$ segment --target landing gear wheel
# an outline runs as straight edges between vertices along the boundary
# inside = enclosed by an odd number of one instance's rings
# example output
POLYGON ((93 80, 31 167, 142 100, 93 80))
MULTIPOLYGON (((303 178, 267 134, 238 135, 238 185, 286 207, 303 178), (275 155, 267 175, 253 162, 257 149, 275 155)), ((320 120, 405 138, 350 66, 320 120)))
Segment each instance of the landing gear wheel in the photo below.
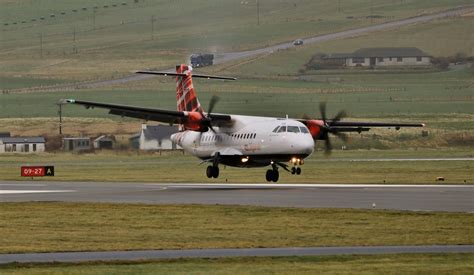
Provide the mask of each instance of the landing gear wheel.
POLYGON ((217 166, 212 166, 213 174, 211 175, 215 178, 218 178, 219 174, 219 167, 217 166))
POLYGON ((273 175, 273 170, 269 169, 268 171, 267 169, 266 175, 266 179, 268 182, 272 181, 273 175))
POLYGON ((206 175, 208 178, 212 178, 213 176, 213 166, 211 166, 209 165, 206 170, 206 175))
POLYGON ((272 182, 277 182, 279 178, 279 174, 278 170, 274 170, 271 169, 267 170, 266 175, 266 180, 269 182, 274 181, 272 182))
POLYGON ((296 173, 296 169, 297 168, 293 167, 291 169, 291 174, 295 175, 294 174, 296 173))
POLYGON ((298 167, 296 169, 296 174, 299 175, 301 174, 301 169, 302 168, 298 167))
POLYGON ((209 178, 218 178, 219 174, 219 170, 218 166, 213 166, 209 165, 206 170, 206 176, 209 178))
POLYGON ((273 182, 277 182, 279 178, 279 174, 278 170, 272 170, 273 177, 272 180, 273 182))

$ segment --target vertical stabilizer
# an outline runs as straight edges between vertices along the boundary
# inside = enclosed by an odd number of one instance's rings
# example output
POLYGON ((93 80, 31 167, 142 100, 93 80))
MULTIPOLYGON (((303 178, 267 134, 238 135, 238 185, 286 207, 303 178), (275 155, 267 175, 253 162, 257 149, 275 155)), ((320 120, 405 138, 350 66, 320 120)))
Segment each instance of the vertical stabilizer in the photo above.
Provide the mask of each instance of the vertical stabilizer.
POLYGON ((192 81, 192 67, 184 64, 176 65, 176 73, 181 74, 185 74, 185 76, 177 76, 176 79, 177 106, 177 111, 192 111, 203 112, 203 110, 195 92, 192 81))

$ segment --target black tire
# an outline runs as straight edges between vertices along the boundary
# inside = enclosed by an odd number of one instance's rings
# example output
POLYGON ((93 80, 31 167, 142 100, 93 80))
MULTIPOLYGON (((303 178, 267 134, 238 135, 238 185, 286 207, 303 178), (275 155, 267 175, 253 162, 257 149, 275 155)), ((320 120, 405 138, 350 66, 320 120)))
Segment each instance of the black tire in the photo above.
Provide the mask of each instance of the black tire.
POLYGON ((279 178, 279 174, 278 170, 273 170, 272 173, 273 176, 272 179, 273 182, 277 182, 279 178))
POLYGON ((295 175, 294 174, 296 173, 296 169, 297 168, 293 167, 291 169, 291 174, 295 175))
POLYGON ((301 174, 301 169, 302 168, 298 167, 296 169, 296 174, 299 175, 301 174))
POLYGON ((212 167, 213 172, 212 175, 214 178, 218 178, 219 174, 219 167, 217 166, 213 167, 215 166, 212 167))
POLYGON ((206 170, 206 175, 208 178, 212 178, 213 176, 213 166, 208 166, 206 170))
POLYGON ((266 176, 266 180, 269 182, 271 182, 273 178, 273 170, 269 169, 268 171, 267 169, 266 176))

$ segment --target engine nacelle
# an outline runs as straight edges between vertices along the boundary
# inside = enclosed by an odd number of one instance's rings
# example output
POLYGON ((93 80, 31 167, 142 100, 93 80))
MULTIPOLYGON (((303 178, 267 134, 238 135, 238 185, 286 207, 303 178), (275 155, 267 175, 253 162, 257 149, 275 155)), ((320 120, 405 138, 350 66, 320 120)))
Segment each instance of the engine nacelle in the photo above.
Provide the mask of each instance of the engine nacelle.
POLYGON ((205 119, 202 113, 193 111, 195 112, 187 112, 187 117, 183 125, 186 130, 190 130, 200 132, 204 132, 208 131, 208 126, 204 125, 203 122, 205 119))
POLYGON ((321 131, 321 129, 324 125, 324 122, 321 120, 306 120, 305 123, 313 138, 314 139, 324 139, 323 136, 323 131, 321 131))

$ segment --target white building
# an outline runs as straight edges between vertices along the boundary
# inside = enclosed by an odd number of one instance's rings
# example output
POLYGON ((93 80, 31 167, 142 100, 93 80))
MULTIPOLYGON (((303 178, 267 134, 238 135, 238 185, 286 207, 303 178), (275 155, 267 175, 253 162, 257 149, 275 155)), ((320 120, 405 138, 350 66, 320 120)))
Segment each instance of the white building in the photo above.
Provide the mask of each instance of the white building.
POLYGON ((0 137, 0 153, 10 152, 15 153, 28 153, 45 152, 45 141, 44 137, 0 137))
POLYGON ((63 138, 63 149, 66 151, 86 151, 91 149, 91 145, 90 138, 82 137, 72 137, 70 138, 63 138))
POLYGON ((414 47, 389 47, 385 48, 363 48, 351 53, 337 53, 328 55, 323 59, 334 62, 339 63, 343 66, 352 67, 358 66, 365 67, 413 66, 427 66, 431 65, 431 56, 419 49, 414 47))
POLYGON ((178 126, 158 125, 154 126, 150 125, 142 124, 142 128, 140 133, 130 138, 130 142, 132 143, 132 147, 142 150, 169 150, 180 149, 180 147, 171 141, 170 138, 171 135, 178 132, 178 126))

